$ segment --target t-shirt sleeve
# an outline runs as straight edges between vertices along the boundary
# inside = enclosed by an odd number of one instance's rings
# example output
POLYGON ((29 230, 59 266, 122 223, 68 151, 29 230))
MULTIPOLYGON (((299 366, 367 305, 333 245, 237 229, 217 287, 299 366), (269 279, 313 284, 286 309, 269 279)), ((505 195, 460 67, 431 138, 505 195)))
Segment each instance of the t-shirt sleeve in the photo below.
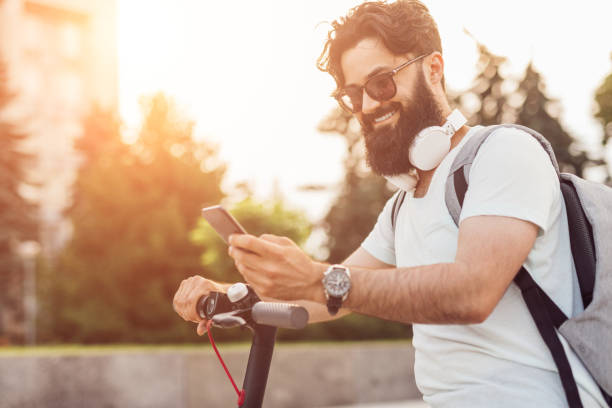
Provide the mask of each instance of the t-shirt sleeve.
POLYGON ((559 206, 560 189, 557 175, 549 157, 545 150, 535 138, 522 130, 511 128, 501 128, 492 133, 482 145, 471 167, 469 178, 469 183, 460 217, 460 222, 472 216, 493 215, 512 217, 532 222, 546 232, 554 220, 554 209, 559 206))
POLYGON ((402 190, 398 190, 386 203, 383 209, 379 215, 376 223, 371 231, 361 245, 368 253, 383 262, 392 265, 396 265, 394 238, 394 232, 391 223, 393 204, 397 196, 402 190))

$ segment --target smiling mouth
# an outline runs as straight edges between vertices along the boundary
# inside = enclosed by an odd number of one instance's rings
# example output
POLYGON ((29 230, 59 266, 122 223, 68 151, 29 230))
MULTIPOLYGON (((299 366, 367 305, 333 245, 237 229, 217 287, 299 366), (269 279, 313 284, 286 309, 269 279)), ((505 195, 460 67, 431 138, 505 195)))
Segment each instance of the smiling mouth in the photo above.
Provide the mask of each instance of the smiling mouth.
POLYGON ((374 119, 373 118, 373 122, 377 124, 385 121, 391 118, 397 111, 398 110, 393 110, 389 112, 388 112, 385 114, 374 119))

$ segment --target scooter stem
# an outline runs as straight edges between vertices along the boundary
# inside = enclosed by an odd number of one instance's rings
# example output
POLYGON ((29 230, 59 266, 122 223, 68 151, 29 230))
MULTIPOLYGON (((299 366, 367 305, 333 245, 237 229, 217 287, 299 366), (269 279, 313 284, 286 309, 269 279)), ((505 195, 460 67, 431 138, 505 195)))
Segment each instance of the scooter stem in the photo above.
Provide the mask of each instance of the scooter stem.
POLYGON ((277 329, 276 327, 254 324, 250 327, 252 327, 254 334, 247 367, 243 385, 246 394, 244 402, 239 408, 261 408, 263 401, 265 391, 274 348, 277 329))

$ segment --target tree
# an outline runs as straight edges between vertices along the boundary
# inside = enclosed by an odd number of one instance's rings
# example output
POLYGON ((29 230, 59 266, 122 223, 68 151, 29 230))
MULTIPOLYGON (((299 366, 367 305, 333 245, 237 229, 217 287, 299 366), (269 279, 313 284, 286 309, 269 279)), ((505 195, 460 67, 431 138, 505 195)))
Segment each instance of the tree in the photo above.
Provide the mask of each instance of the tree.
MULTIPOLYGON (((6 321, 18 322, 23 320, 22 297, 22 287, 23 277, 19 260, 15 253, 16 247, 21 241, 38 239, 37 207, 33 202, 23 197, 22 190, 23 186, 29 184, 26 170, 34 158, 22 150, 22 145, 27 137, 25 133, 19 130, 15 124, 0 116, 0 293, 0 338, 5 336, 11 342, 22 341, 22 335, 6 326, 6 321)), ((9 89, 9 80, 6 65, 0 60, 0 113, 4 113, 14 100, 15 96, 9 89)))
MULTIPOLYGON (((608 146, 611 138, 612 140, 612 71, 603 81, 596 91, 595 100, 597 107, 597 111, 594 116, 601 122, 604 130, 604 136, 602 142, 603 145, 608 146)), ((608 170, 608 184, 612 183, 612 176, 608 170)))
POLYGON ((174 293, 182 279, 201 272, 200 249, 189 240, 189 232, 196 226, 202 206, 219 202, 224 196, 219 186, 225 169, 217 160, 215 149, 192 140, 193 122, 180 116, 172 102, 161 93, 143 100, 144 120, 137 142, 129 146, 122 141, 119 124, 114 115, 95 110, 85 122, 83 136, 76 147, 84 158, 74 188, 74 202, 67 212, 74 226, 73 236, 51 274, 45 277, 46 310, 55 311, 55 316, 47 321, 43 331, 49 340, 79 342, 157 342, 195 339, 193 332, 174 312, 171 306, 174 293))
POLYGON ((576 146, 576 142, 562 126, 557 117, 548 112, 560 112, 559 102, 549 99, 545 93, 545 84, 541 76, 530 63, 527 67, 523 78, 517 90, 524 99, 518 110, 517 117, 517 123, 533 129, 545 136, 551 144, 560 167, 561 171, 575 174, 583 178, 585 167, 602 164, 602 162, 590 160, 585 151, 576 146))
POLYGON ((579 145, 579 141, 564 129, 559 119, 561 109, 559 103, 546 95, 544 81, 531 62, 526 68, 521 80, 517 82, 503 74, 507 61, 505 57, 493 54, 486 46, 475 40, 479 53, 479 59, 477 65, 477 74, 470 89, 461 95, 452 98, 469 117, 469 123, 473 125, 491 125, 505 123, 516 123, 532 128, 546 137, 553 147, 561 171, 574 173, 582 177, 586 168, 603 164, 601 160, 593 159, 579 145))
POLYGON ((605 130, 605 133, 603 143, 607 144, 612 137, 612 71, 602 82, 596 91, 595 99, 598 109, 594 116, 599 120, 600 120, 605 130))
MULTIPOLYGON (((477 74, 474 80, 471 88, 460 96, 455 98, 454 102, 462 107, 469 119, 469 124, 487 126, 502 123, 513 122, 514 120, 512 109, 508 102, 508 95, 505 91, 504 85, 507 81, 506 77, 502 72, 507 62, 507 58, 493 54, 485 45, 475 40, 479 53, 479 58, 477 64, 477 74)), ((469 32, 465 32, 471 36, 469 32)))

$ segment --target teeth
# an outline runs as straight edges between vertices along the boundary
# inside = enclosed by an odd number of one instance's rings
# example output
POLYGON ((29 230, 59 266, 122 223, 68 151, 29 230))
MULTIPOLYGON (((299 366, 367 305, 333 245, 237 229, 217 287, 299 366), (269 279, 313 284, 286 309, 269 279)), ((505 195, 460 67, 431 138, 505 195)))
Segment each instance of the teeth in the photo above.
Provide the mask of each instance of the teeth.
POLYGON ((394 111, 392 111, 380 117, 375 119, 374 120, 375 123, 378 123, 388 119, 396 112, 394 111))

